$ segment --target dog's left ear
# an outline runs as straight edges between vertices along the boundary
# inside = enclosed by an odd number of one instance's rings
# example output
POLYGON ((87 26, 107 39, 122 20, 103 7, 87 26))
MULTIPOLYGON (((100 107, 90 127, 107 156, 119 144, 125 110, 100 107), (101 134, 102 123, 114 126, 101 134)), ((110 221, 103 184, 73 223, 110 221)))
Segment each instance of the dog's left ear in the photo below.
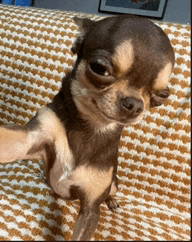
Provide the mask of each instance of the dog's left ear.
POLYGON ((157 91, 151 94, 150 101, 150 107, 154 107, 162 105, 166 100, 169 96, 170 95, 170 91, 168 87, 167 88, 163 90, 157 91))
POLYGON ((80 35, 76 40, 73 47, 72 46, 71 50, 74 54, 78 53, 83 42, 84 38, 86 34, 91 28, 95 22, 95 21, 92 20, 87 18, 82 18, 74 17, 73 19, 75 22, 79 27, 81 33, 80 35))

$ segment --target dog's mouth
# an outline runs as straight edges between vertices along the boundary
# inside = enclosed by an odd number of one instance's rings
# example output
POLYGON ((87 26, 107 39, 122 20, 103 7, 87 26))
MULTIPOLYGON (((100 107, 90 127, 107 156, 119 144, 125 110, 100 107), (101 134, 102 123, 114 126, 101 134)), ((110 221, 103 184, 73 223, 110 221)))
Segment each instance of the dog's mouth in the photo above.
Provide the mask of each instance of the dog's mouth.
POLYGON ((112 115, 108 113, 105 109, 106 108, 100 108, 96 101, 97 100, 92 99, 92 102, 96 108, 101 114, 108 122, 118 123, 118 124, 126 126, 127 125, 135 124, 141 121, 144 115, 144 110, 139 114, 138 115, 128 114, 125 109, 123 109, 119 107, 117 113, 112 115))
POLYGON ((109 120, 113 122, 115 122, 121 125, 125 125, 124 126, 128 125, 132 125, 137 123, 141 121, 143 117, 143 115, 140 115, 135 118, 129 117, 112 117, 108 115, 104 112, 102 110, 102 114, 109 120))

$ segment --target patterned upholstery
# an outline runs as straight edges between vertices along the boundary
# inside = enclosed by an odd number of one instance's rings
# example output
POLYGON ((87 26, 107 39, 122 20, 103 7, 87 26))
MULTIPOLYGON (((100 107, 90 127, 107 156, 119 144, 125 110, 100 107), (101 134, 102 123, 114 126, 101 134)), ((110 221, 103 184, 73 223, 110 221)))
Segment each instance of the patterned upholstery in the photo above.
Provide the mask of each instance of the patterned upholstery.
MULTIPOLYGON (((120 206, 115 212, 109 211, 105 204, 101 205, 101 217, 98 228, 91 240, 179 240, 183 241, 190 240, 190 26, 170 23, 158 23, 168 35, 174 48, 176 57, 176 64, 170 83, 171 96, 162 107, 150 109, 141 123, 125 128, 122 135, 119 153, 119 165, 118 169, 119 189, 117 196, 120 206)), ((74 16, 87 17, 97 20, 102 17, 95 15, 80 13, 0 5, 0 124, 17 123, 23 125, 31 119, 39 108, 50 102, 61 86, 61 79, 72 66, 76 56, 71 53, 70 49, 79 32, 72 19, 74 16)), ((79 201, 68 202, 59 197, 48 187, 44 178, 41 161, 34 160, 18 161, 7 164, 0 164, 0 240, 70 240, 79 208, 79 201)))

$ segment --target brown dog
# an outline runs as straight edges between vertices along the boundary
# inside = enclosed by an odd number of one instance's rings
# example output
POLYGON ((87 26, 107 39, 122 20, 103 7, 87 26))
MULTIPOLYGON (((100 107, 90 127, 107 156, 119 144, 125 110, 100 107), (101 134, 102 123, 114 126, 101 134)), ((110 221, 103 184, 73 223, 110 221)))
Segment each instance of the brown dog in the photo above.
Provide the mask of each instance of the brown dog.
POLYGON ((0 162, 5 163, 20 159, 38 158, 44 160, 47 180, 54 191, 65 199, 80 199, 81 207, 75 226, 72 240, 89 240, 97 227, 100 215, 100 204, 105 200, 109 208, 113 209, 118 206, 113 197, 117 190, 117 176, 116 178, 118 147, 123 126, 137 123, 142 119, 146 110, 150 107, 161 105, 169 95, 168 83, 174 64, 174 52, 169 40, 165 33, 157 26, 150 21, 146 19, 129 15, 121 15, 116 17, 110 17, 97 22, 86 19, 75 18, 76 23, 80 26, 82 34, 76 41, 72 51, 77 54, 77 59, 73 69, 63 80, 62 87, 51 103, 39 110, 34 118, 23 127, 15 125, 0 126, 0 162))

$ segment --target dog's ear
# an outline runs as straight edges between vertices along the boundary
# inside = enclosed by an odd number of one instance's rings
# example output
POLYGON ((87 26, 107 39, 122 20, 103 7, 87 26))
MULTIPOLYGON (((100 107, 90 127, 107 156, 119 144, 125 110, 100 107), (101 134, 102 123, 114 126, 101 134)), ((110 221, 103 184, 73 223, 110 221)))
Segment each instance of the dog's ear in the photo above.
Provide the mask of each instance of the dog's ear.
POLYGON ((72 46, 71 50, 74 54, 78 53, 83 42, 84 38, 86 34, 91 28, 95 22, 95 21, 92 20, 87 18, 82 18, 74 17, 73 19, 78 26, 80 31, 80 35, 76 40, 73 47, 72 46))
POLYGON ((82 18, 74 17, 73 19, 75 22, 79 27, 81 32, 85 33, 89 31, 89 30, 95 22, 95 21, 92 20, 87 18, 82 18))
POLYGON ((166 100, 169 96, 170 95, 170 91, 169 88, 166 88, 166 89, 158 91, 152 93, 150 99, 150 107, 154 107, 162 105, 166 100))

